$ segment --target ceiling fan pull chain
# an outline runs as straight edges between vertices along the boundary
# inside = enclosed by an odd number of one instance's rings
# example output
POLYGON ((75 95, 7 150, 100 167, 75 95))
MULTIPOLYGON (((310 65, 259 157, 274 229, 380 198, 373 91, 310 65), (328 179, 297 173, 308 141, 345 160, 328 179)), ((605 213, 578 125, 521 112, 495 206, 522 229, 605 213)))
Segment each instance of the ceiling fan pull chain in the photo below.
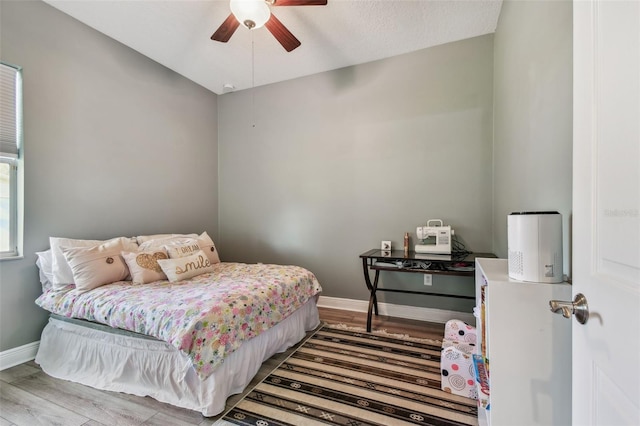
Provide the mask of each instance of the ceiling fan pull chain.
POLYGON ((251 81, 251 114, 252 128, 255 128, 255 66, 254 43, 254 36, 252 31, 251 34, 251 81))

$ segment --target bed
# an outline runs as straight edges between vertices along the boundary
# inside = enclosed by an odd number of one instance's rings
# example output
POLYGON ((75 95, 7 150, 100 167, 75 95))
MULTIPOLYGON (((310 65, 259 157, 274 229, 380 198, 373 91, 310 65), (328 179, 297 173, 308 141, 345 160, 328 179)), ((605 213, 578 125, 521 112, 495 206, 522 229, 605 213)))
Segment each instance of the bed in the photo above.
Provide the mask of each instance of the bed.
POLYGON ((206 253, 202 249, 207 243, 192 236, 172 236, 170 242, 159 243, 150 250, 146 241, 160 241, 153 237, 123 251, 122 240, 113 249, 95 250, 108 243, 86 243, 83 250, 71 251, 68 240, 51 242, 51 250, 37 254, 44 292, 35 302, 52 314, 43 331, 36 360, 46 374, 101 389, 151 397, 162 402, 201 412, 205 416, 213 416, 222 412, 229 396, 243 391, 258 371, 262 363, 275 353, 282 352, 302 339, 306 333, 320 325, 316 303, 321 287, 312 272, 297 266, 220 262, 213 246, 206 253), (126 261, 127 254, 136 253, 139 259, 155 250, 168 254, 155 259, 171 269, 153 268, 166 272, 164 280, 151 275, 141 281, 135 265, 126 261), (55 265, 56 256, 59 263, 66 260, 76 283, 66 283, 64 277, 56 276, 61 264, 55 265), (185 242, 196 251, 184 257, 169 257, 172 249, 185 247, 185 242), (104 278, 105 272, 93 269, 87 275, 88 262, 111 271, 120 266, 118 274, 104 278), (193 275, 176 280, 170 275, 177 270, 193 275), (84 261, 80 262, 68 253, 83 255, 84 261), (115 276, 123 279, 94 286, 96 282, 111 281, 115 276))

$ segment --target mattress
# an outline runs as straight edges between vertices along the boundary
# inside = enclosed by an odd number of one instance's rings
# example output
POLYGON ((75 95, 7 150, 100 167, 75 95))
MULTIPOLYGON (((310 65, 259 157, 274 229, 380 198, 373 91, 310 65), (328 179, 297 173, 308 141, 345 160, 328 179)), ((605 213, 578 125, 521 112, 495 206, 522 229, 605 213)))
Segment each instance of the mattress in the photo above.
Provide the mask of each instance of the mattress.
POLYGON ((47 291, 36 300, 37 304, 48 311, 66 317, 78 318, 153 337, 165 342, 187 355, 200 378, 205 379, 235 351, 244 343, 260 335, 288 317, 309 300, 314 298, 322 289, 312 272, 300 267, 262 264, 218 263, 213 266, 213 272, 204 274, 176 283, 164 280, 141 285, 134 285, 129 281, 114 282, 86 292, 78 291, 71 285, 64 289, 47 291))
POLYGON ((35 303, 53 314, 43 331, 36 360, 44 372, 54 377, 79 383, 99 389, 150 397, 165 403, 201 412, 205 416, 214 416, 224 410, 226 399, 231 395, 242 392, 258 371, 262 363, 274 354, 283 351, 303 339, 306 333, 320 324, 316 303, 321 288, 315 276, 308 270, 295 266, 231 263, 224 262, 212 265, 209 272, 179 281, 160 280, 137 285, 130 281, 117 281, 88 290, 71 285, 56 288, 48 287, 35 303))
POLYGON ((167 342, 134 333, 113 330, 108 327, 79 321, 51 317, 43 332, 36 360, 44 372, 54 377, 79 383, 103 390, 127 393, 140 396, 149 396, 161 402, 201 412, 205 416, 214 416, 224 411, 226 399, 231 395, 241 393, 258 371, 262 363, 274 354, 284 351, 304 338, 306 332, 314 329, 320 324, 316 301, 317 297, 313 297, 279 323, 249 340, 227 356, 208 377, 202 379, 194 368, 191 357, 167 342))

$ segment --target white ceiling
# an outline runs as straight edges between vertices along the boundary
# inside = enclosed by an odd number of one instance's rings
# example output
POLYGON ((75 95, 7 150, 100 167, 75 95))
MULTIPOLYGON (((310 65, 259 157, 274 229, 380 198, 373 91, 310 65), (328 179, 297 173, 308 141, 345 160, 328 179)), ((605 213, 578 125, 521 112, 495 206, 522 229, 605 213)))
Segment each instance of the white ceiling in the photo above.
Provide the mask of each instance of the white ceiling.
POLYGON ((230 13, 228 0, 43 0, 58 9, 212 91, 218 94, 225 93, 224 84, 230 84, 240 90, 394 56, 445 43, 495 32, 502 0, 328 0, 327 6, 309 6, 271 7, 271 11, 303 44, 288 54, 265 27, 251 31, 240 25, 227 44, 213 41, 209 38, 230 13))

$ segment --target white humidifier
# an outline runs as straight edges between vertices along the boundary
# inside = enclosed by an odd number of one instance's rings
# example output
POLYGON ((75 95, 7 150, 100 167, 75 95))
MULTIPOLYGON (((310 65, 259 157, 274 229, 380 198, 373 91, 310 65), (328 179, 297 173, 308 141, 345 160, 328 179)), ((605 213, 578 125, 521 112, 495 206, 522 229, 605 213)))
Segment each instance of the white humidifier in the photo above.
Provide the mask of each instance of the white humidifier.
POLYGON ((562 224, 562 215, 557 212, 514 212, 508 215, 508 272, 511 279, 530 282, 561 283, 563 279, 562 224))

